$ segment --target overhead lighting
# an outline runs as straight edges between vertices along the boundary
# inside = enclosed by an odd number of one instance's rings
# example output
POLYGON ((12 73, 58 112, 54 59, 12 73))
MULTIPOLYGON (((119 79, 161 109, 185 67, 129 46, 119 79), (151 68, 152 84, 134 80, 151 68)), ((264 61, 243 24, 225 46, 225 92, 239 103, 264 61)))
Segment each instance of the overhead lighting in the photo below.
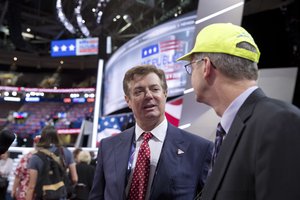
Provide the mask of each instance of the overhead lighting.
POLYGON ((195 22, 195 24, 199 24, 215 17, 223 14, 237 8, 242 6, 244 5, 244 1, 243 1, 241 2, 240 2, 226 8, 216 12, 203 18, 199 19, 195 22))
POLYGON ((40 97, 26 97, 25 100, 27 102, 39 102, 40 101, 40 97))
POLYGON ((127 23, 125 26, 120 29, 118 33, 121 33, 127 29, 131 26, 131 23, 127 23))
POLYGON ((126 13, 123 17, 124 21, 129 24, 130 23, 131 24, 133 22, 131 16, 127 14, 126 13))
POLYGON ((73 26, 66 17, 64 13, 62 8, 62 4, 61 0, 57 0, 56 2, 56 6, 57 14, 59 19, 63 24, 64 26, 70 33, 75 34, 76 32, 74 27, 73 26))
POLYGON ((191 126, 191 124, 189 123, 187 124, 185 124, 178 127, 178 128, 183 129, 185 129, 191 126))
POLYGON ((188 88, 190 89, 186 89, 184 92, 184 94, 186 94, 190 93, 194 91, 194 88, 188 88))
POLYGON ((85 23, 85 20, 83 19, 81 14, 82 0, 78 0, 78 4, 76 8, 75 9, 75 13, 78 26, 82 33, 87 37, 91 37, 90 32, 87 27, 84 23, 85 23))
POLYGON ((7 101, 20 102, 21 101, 20 97, 4 97, 4 100, 7 101))
POLYGON ((101 20, 103 13, 102 11, 99 11, 97 15, 97 20, 95 21, 99 24, 101 21, 101 20))

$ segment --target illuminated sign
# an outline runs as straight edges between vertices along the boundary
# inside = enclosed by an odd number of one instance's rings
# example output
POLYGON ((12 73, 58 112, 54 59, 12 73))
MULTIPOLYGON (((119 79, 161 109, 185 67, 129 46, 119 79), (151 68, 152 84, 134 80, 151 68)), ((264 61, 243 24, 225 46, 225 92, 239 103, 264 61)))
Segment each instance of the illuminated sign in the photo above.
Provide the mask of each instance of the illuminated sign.
POLYGON ((59 40, 55 40, 51 42, 51 56, 53 57, 72 56, 93 55, 97 55, 98 53, 98 38, 87 38, 83 39, 79 39, 59 40))
POLYGON ((162 24, 147 31, 134 38, 126 43, 115 52, 110 58, 105 67, 104 77, 103 114, 107 115, 124 108, 127 107, 122 88, 122 80, 127 70, 134 66, 142 64, 149 64, 154 65, 161 69, 165 72, 168 86, 168 97, 173 97, 183 95, 187 80, 187 75, 184 66, 185 63, 176 61, 176 59, 187 53, 193 46, 195 27, 194 22, 197 16, 192 13, 181 18, 162 24))

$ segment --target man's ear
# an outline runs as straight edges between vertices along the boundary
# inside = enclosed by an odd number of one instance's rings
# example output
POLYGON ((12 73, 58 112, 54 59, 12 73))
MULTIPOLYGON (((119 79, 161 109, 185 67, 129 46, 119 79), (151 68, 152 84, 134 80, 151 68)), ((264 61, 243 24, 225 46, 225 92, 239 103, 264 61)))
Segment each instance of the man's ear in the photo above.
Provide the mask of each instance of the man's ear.
POLYGON ((204 64, 203 62, 204 65, 203 70, 203 74, 205 79, 209 78, 210 74, 211 76, 213 66, 210 61, 209 58, 207 58, 203 60, 204 64))
POLYGON ((124 97, 127 104, 130 109, 131 109, 130 100, 130 99, 126 94, 124 97))

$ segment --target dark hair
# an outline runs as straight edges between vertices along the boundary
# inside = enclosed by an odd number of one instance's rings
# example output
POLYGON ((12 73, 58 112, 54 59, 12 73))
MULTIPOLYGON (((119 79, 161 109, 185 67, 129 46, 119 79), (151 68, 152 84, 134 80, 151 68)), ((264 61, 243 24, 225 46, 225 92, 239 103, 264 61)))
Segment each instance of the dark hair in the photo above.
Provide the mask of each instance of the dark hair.
POLYGON ((48 148, 52 145, 54 145, 58 147, 61 146, 58 136, 57 131, 54 126, 48 125, 49 126, 45 126, 42 130, 40 141, 36 144, 37 147, 41 147, 48 148))
POLYGON ((126 96, 129 96, 129 82, 133 80, 135 75, 145 76, 151 73, 155 73, 159 78, 161 81, 161 85, 164 91, 166 92, 167 90, 167 84, 165 75, 164 71, 160 69, 153 65, 138 65, 140 66, 136 66, 128 70, 125 75, 123 81, 123 90, 126 96))

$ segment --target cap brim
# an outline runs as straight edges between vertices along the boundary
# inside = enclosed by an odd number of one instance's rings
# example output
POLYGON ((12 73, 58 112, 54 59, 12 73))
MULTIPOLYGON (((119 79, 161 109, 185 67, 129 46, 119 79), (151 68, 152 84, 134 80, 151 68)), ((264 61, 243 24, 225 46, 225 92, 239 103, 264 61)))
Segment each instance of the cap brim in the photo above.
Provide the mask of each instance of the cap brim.
POLYGON ((183 60, 188 61, 191 59, 191 55, 193 52, 192 51, 188 53, 181 57, 176 60, 177 61, 183 60))

